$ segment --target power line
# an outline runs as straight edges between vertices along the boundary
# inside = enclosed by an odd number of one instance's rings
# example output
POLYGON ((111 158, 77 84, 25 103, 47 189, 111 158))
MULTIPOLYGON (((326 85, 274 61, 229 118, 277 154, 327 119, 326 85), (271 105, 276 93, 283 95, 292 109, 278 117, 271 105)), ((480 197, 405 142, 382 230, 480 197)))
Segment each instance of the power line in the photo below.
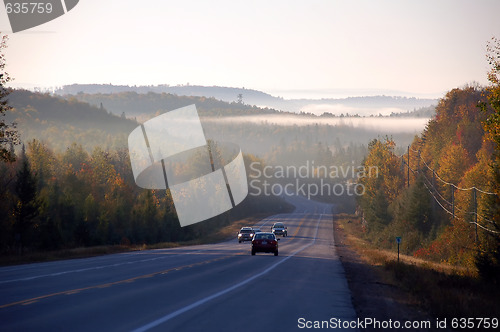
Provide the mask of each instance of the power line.
POLYGON ((462 191, 476 190, 484 194, 491 195, 498 195, 497 193, 489 192, 486 191, 479 188, 475 186, 468 188, 462 188, 452 183, 446 181, 440 177, 438 173, 427 164, 420 154, 420 151, 419 151, 412 149, 410 150, 417 153, 419 158, 423 161, 424 165, 432 172, 435 174, 438 180, 447 185, 453 186, 455 188, 462 191))
MULTIPOLYGON (((470 212, 466 211, 454 206, 454 203, 450 202, 440 194, 439 190, 435 189, 435 188, 431 183, 431 182, 424 173, 420 173, 426 181, 427 179, 427 183, 434 188, 436 192, 442 200, 455 209, 460 212, 464 212, 462 213, 467 214, 475 215, 479 218, 490 223, 495 224, 495 222, 482 216, 476 212, 470 212)), ((414 174, 415 174, 415 171, 410 168, 414 174)), ((471 187, 477 189, 475 190, 480 190, 475 187, 471 187)), ((438 176, 435 172, 433 173, 437 176, 438 176)), ((457 187, 453 185, 454 189, 455 188, 457 187)))
MULTIPOLYGON (((404 162, 404 158, 402 158, 404 164, 406 164, 408 168, 408 177, 410 170, 414 175, 421 174, 426 181, 422 182, 430 194, 437 203, 446 213, 451 215, 454 218, 458 220, 464 221, 470 224, 474 224, 476 227, 476 240, 477 238, 477 227, 494 234, 500 234, 500 232, 488 228, 482 225, 477 222, 477 218, 479 218, 495 225, 497 224, 493 221, 488 219, 478 214, 477 211, 471 212, 466 211, 455 207, 454 201, 450 202, 441 195, 439 191, 431 182, 427 177, 423 171, 422 174, 419 170, 415 170, 410 167, 409 163, 404 162), (476 221, 469 221, 459 217, 455 215, 455 209, 466 214, 473 215, 476 217, 476 221), (445 202, 452 207, 453 212, 448 210, 439 200, 434 193, 435 193, 445 202), (428 187, 427 183, 430 185, 428 187)), ((436 177, 443 183, 459 190, 465 191, 472 190, 478 191, 490 195, 497 195, 496 193, 492 193, 484 191, 474 186, 470 188, 461 188, 440 178, 436 171, 428 166, 424 159, 420 156, 420 152, 410 149, 414 152, 418 153, 419 158, 424 162, 424 164, 433 174, 436 177)), ((477 201, 474 197, 474 203, 477 210, 477 201)), ((405 156, 403 154, 397 158, 405 156)), ((408 153, 409 155, 410 148, 408 148, 408 153)))
POLYGON ((455 219, 464 221, 468 223, 476 225, 486 231, 496 234, 500 234, 500 232, 498 231, 492 230, 483 226, 480 224, 476 222, 472 221, 468 221, 462 218, 455 216, 452 212, 445 208, 435 196, 432 192, 432 191, 424 182, 424 185, 427 189, 431 195, 441 208, 447 213, 453 216, 455 219))

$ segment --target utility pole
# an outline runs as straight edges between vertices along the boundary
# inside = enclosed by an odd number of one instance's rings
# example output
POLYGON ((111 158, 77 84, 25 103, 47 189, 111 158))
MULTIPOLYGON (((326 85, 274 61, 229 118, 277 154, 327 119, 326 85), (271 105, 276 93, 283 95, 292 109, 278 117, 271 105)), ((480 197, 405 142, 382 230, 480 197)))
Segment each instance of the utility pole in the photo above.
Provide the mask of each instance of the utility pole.
MULTIPOLYGON (((432 188, 434 197, 436 194, 436 185, 435 176, 435 172, 433 169, 432 184, 432 188)), ((433 199, 432 202, 432 206, 433 212, 435 215, 436 211, 436 207, 437 209, 436 203, 437 205, 436 200, 437 199, 433 199)))
POLYGON ((408 157, 407 168, 408 166, 407 175, 407 184, 409 189, 410 185, 410 146, 408 145, 407 153, 408 157))
POLYGON ((475 226, 475 241, 477 244, 478 240, 478 235, 477 212, 477 196, 476 189, 474 186, 473 191, 474 208, 475 226))
POLYGON ((421 159, 420 154, 420 150, 418 151, 417 166, 417 173, 420 174, 420 157, 421 159))
POLYGON ((451 194, 452 210, 452 215, 453 219, 455 218, 455 214, 454 199, 454 187, 455 186, 451 185, 451 194))

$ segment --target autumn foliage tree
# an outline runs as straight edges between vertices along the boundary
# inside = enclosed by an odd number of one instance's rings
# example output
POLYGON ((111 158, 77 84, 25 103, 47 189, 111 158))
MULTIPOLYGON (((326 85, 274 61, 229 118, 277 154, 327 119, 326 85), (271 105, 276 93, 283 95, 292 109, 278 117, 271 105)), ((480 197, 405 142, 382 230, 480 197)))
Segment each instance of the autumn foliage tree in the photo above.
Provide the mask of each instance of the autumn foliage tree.
MULTIPOLYGON (((78 144, 72 144, 63 152, 55 152, 44 141, 32 140, 27 143, 26 153, 22 150, 15 162, 0 162, 0 179, 2 200, 0 200, 0 253, 7 252, 14 253, 21 249, 26 252, 100 245, 139 245, 166 242, 186 241, 201 238, 227 225, 231 219, 229 212, 200 223, 185 227, 180 227, 172 197, 168 190, 148 190, 139 188, 133 179, 128 151, 119 150, 114 151, 97 147, 89 154, 78 144)), ((249 197, 234 209, 230 213, 242 217, 252 213, 269 211, 276 208, 277 203, 271 199, 249 197)), ((186 173, 197 171, 198 165, 184 165, 186 173)), ((249 170, 248 162, 257 158, 245 155, 245 162, 249 170)))
POLYGON ((493 162, 491 162, 490 170, 492 173, 491 190, 497 195, 490 195, 487 202, 488 206, 488 210, 486 214, 491 223, 490 227, 494 229, 496 233, 490 233, 482 246, 481 250, 477 256, 477 260, 476 264, 483 277, 494 280, 498 282, 500 275, 500 40, 494 37, 487 45, 487 56, 488 62, 491 68, 488 74, 488 78, 491 84, 486 91, 488 100, 481 105, 486 114, 489 105, 494 111, 489 116, 485 122, 484 127, 486 131, 486 139, 494 144, 495 149, 493 162))
POLYGON ((384 140, 375 139, 370 142, 369 147, 368 155, 364 161, 364 165, 365 169, 377 169, 376 176, 369 176, 361 178, 360 183, 365 187, 365 194, 360 197, 360 205, 365 215, 370 230, 380 230, 390 223, 389 206, 396 198, 399 194, 404 184, 403 175, 400 165, 400 161, 394 153, 395 144, 393 140, 387 138, 384 140))
POLYGON ((402 236, 404 243, 403 252, 415 255, 474 268, 478 252, 487 253, 489 261, 494 261, 491 255, 497 252, 493 243, 496 226, 491 224, 499 214, 498 206, 488 203, 489 199, 496 200, 498 196, 486 194, 491 191, 498 192, 493 185, 495 177, 490 165, 494 162, 492 139, 484 139, 494 134, 489 133, 500 127, 494 120, 496 90, 475 85, 469 85, 449 91, 437 104, 435 118, 431 119, 420 137, 416 137, 409 150, 410 156, 406 153, 399 157, 395 155, 393 144, 390 140, 383 141, 375 140, 370 143, 368 155, 364 162, 365 167, 377 165, 380 175, 376 178, 360 179, 367 191, 358 201, 366 223, 369 237, 383 247, 395 247, 394 237, 402 236), (408 188, 408 174, 411 182, 408 188), (483 110, 477 105, 484 105, 483 110))

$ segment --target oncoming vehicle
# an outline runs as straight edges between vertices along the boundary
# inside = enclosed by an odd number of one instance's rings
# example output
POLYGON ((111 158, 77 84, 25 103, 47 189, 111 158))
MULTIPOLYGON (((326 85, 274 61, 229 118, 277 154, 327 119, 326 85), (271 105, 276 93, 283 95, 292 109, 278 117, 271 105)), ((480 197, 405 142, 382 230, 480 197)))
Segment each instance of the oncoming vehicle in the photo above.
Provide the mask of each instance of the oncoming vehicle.
POLYGON ((240 244, 243 241, 251 241, 254 235, 254 232, 252 228, 250 227, 242 227, 238 233, 238 240, 240 244))
POLYGON ((278 256, 278 241, 279 241, 273 233, 267 232, 259 232, 261 233, 256 233, 252 241, 251 255, 255 255, 257 251, 258 252, 274 253, 275 256, 278 256))
POLYGON ((276 223, 274 223, 272 227, 272 234, 273 232, 276 236, 281 235, 284 237, 288 236, 287 231, 287 227, 285 227, 283 223, 279 222, 276 223))
POLYGON ((254 234, 257 233, 262 232, 260 228, 255 228, 254 226, 253 230, 254 234))

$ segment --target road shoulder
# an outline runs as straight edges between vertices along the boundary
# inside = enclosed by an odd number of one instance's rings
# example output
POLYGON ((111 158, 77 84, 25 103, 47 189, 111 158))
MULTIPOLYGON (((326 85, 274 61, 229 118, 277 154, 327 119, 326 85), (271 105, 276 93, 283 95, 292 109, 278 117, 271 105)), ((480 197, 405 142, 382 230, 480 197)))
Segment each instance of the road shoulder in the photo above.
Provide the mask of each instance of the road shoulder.
POLYGON ((344 230, 339 226, 334 215, 334 232, 335 248, 344 268, 349 287, 351 291, 353 304, 359 319, 372 318, 380 321, 397 320, 401 322, 408 321, 417 321, 432 320, 428 314, 422 311, 408 294, 395 285, 385 282, 378 270, 383 267, 371 265, 364 261, 358 252, 352 247, 348 245, 347 238, 344 230))

